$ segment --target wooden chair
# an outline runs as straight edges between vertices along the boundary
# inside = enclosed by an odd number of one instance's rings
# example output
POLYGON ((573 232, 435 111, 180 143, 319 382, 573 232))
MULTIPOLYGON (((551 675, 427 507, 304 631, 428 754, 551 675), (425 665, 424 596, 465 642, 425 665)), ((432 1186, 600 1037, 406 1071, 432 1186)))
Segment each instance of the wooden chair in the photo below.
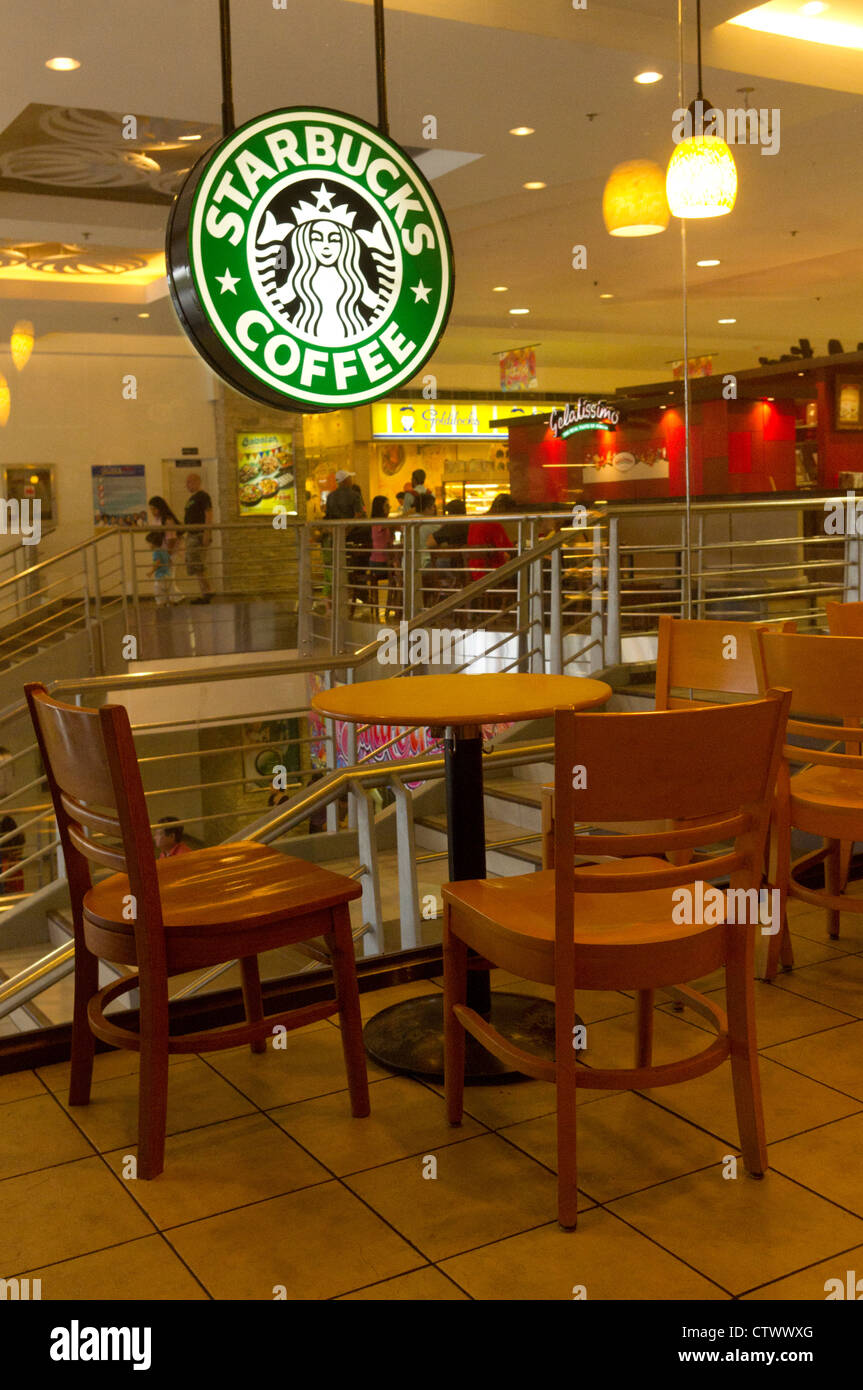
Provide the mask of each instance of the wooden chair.
POLYGON ((777 800, 778 884, 784 893, 825 909, 830 938, 839 937, 841 911, 863 913, 863 899, 844 893, 852 844, 863 839, 863 646, 858 637, 760 633, 759 639, 764 687, 780 681, 792 689, 792 708, 796 715, 788 724, 789 742, 777 800), (823 847, 790 863, 790 832, 793 827, 823 839, 823 847), (824 865, 825 889, 809 889, 797 876, 819 861, 824 865), (793 742, 797 739, 815 739, 829 747, 818 749, 793 742), (791 777, 789 763, 806 764, 791 777), (832 746, 844 743, 844 753, 832 746))
MULTIPOLYGON (((768 629, 766 625, 740 621, 676 619, 662 614, 659 620, 655 698, 655 710, 664 710, 711 706, 721 697, 736 699, 756 696, 761 690, 758 652, 753 634, 768 629)), ((764 954, 763 978, 775 977, 779 961, 789 970, 793 967, 793 950, 784 912, 781 929, 764 954)), ((554 787, 543 787, 541 798, 543 868, 553 868, 554 822, 554 787)), ((783 630, 796 630, 796 623, 783 621, 783 630)), ((676 862, 682 862, 688 855, 675 855, 676 862)), ((775 859, 775 845, 770 845, 775 859)))
POLYGON ((829 600, 826 604, 826 611, 829 631, 832 636, 863 637, 863 602, 854 602, 842 603, 829 600))
POLYGON ((446 1104, 451 1125, 462 1120, 465 1030, 515 1070, 557 1084, 558 1217, 563 1228, 575 1227, 577 1214, 576 1095, 578 1087, 638 1089, 677 1083, 698 1076, 730 1058, 742 1154, 749 1173, 762 1174, 767 1166, 755 1034, 753 963, 756 926, 752 908, 762 876, 762 859, 790 699, 787 690, 755 702, 678 712, 577 714, 563 709, 555 714, 556 869, 523 876, 456 882, 444 885, 444 1004, 446 1104), (467 948, 517 976, 555 986, 556 1060, 548 1061, 513 1044, 466 1004, 467 948), (635 1063, 631 1070, 577 1067, 574 1032, 574 989, 638 991, 635 1063), (652 1065, 653 991, 671 987, 717 1028, 717 1037, 697 1055, 663 1065, 652 1065), (718 924, 677 924, 673 889, 724 876, 748 898, 721 899, 718 924), (681 818, 699 825, 647 834, 573 837, 576 818, 593 823, 681 818), (725 966, 728 1016, 711 1000, 682 985, 725 966), (656 855, 732 839, 734 847, 699 862, 674 866, 656 855), (616 862, 573 869, 573 838, 577 853, 618 856, 616 862), (580 765, 586 769, 586 786, 575 791, 573 773, 580 765), (730 901, 749 922, 730 926, 730 901))
POLYGON ((141 778, 126 709, 112 704, 96 710, 53 701, 40 683, 24 687, 55 809, 69 883, 75 934, 75 986, 69 1105, 86 1105, 90 1098, 95 1036, 113 1045, 140 1051, 138 1178, 154 1179, 164 1167, 169 1053, 200 1053, 249 1043, 253 1052, 263 1053, 276 1024, 290 1030, 339 1013, 352 1114, 366 1116, 370 1108, 348 903, 360 895, 361 888, 346 877, 255 843, 237 842, 156 861, 141 778), (261 952, 322 935, 332 955, 336 1000, 264 1017, 257 957, 261 952), (240 959, 246 1023, 176 1036, 169 1032, 168 977, 234 959, 240 959), (136 987, 140 992, 139 1031, 123 1028, 105 1014, 106 1005, 136 987), (99 959, 136 969, 100 990, 98 986, 99 959), (118 871, 93 884, 90 864, 118 871))

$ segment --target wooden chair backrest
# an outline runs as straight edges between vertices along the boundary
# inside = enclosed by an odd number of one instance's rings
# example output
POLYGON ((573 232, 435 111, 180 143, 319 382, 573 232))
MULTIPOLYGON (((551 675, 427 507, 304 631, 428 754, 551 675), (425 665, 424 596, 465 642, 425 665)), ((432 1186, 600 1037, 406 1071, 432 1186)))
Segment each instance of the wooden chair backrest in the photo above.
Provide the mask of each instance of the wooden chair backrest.
POLYGON ((673 690, 716 694, 756 696, 759 690, 757 662, 752 636, 762 625, 739 621, 676 619, 664 614, 659 619, 655 709, 666 710, 704 705, 711 702, 671 694, 673 690))
POLYGON ((764 688, 781 685, 791 689, 793 715, 788 724, 789 739, 802 738, 845 742, 846 754, 791 744, 787 751, 790 757, 807 762, 853 770, 863 769, 863 758, 858 757, 863 741, 863 643, 856 637, 761 632, 758 636, 760 659, 759 679, 764 688))
POLYGON ((827 601, 826 606, 827 619, 830 634, 835 636, 854 637, 863 637, 863 602, 854 602, 842 603, 835 601, 827 601))
POLYGON ((728 876, 732 888, 755 889, 761 883, 764 848, 791 698, 789 690, 771 690, 762 700, 678 711, 577 714, 566 709, 555 711, 555 880, 556 958, 566 974, 573 956, 574 893, 636 892, 668 887, 670 917, 672 888, 728 876), (645 872, 588 874, 572 868, 573 843, 576 855, 652 856, 718 844, 733 839, 733 850, 716 849, 696 862, 658 865, 645 872), (632 834, 576 835, 576 823, 683 821, 699 824, 632 834), (580 779, 584 768, 584 787, 573 788, 580 779))
POLYGON ((42 684, 30 683, 24 688, 50 790, 65 859, 76 926, 80 927, 83 896, 92 884, 90 865, 95 864, 128 874, 133 901, 129 915, 141 959, 140 935, 162 927, 160 896, 148 813, 127 711, 122 706, 108 705, 98 709, 69 705, 53 699, 42 684))

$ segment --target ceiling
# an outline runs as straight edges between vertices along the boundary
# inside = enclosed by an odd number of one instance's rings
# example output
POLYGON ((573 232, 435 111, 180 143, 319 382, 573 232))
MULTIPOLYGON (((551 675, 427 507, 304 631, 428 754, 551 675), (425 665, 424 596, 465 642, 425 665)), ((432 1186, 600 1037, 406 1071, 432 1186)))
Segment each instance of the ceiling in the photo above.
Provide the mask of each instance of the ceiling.
MULTIPOLYGON (((538 342, 538 367, 565 369, 577 386, 579 371, 610 370, 617 384, 661 379, 683 351, 682 225, 675 219, 662 235, 632 240, 608 236, 601 215, 602 190, 610 170, 621 161, 645 157, 665 166, 672 150, 672 111, 679 105, 677 0, 620 0, 575 11, 570 0, 387 0, 387 46, 391 134, 406 148, 421 149, 424 116, 437 117, 436 188, 450 224, 456 256, 456 291, 451 322, 436 359, 456 382, 458 366, 491 362, 496 350, 538 342), (646 67, 665 75, 653 86, 637 86, 632 77, 646 67), (572 269, 572 247, 586 247, 587 269, 572 269), (516 125, 532 125, 536 133, 520 139, 508 133, 516 125), (521 187, 529 179, 547 184, 537 192, 521 187), (509 316, 510 307, 530 308, 526 316, 509 316)), ((705 93, 717 108, 750 106, 779 112, 779 152, 765 156, 757 146, 735 146, 740 194, 732 216, 686 227, 688 353, 717 352, 715 371, 742 369, 779 354, 803 335, 822 353, 830 337, 852 350, 863 337, 863 102, 863 53, 754 32, 726 22, 749 7, 745 0, 703 0, 705 93), (695 261, 718 257, 720 267, 698 270, 695 261)), ((218 0, 150 0, 141 23, 120 21, 115 0, 0 0, 7 64, 0 104, 0 247, 44 242, 157 256, 163 243, 170 175, 189 162, 172 153, 157 180, 156 200, 96 188, 26 184, 27 159, 3 167, 3 151, 42 142, 27 108, 109 114, 114 125, 128 112, 146 122, 136 148, 155 161, 181 130, 212 135, 220 120, 218 0), (44 61, 60 54, 81 61, 74 72, 51 72, 44 61)), ((307 102, 344 109, 375 121, 371 0, 247 0, 232 7, 236 120, 264 110, 307 102)), ((181 335, 160 275, 82 283, 68 275, 10 274, 0 270, 0 342, 18 317, 33 318, 38 334, 181 335)), ((685 104, 695 95, 694 0, 685 0, 685 104)), ((863 0, 841 0, 842 22, 863 24, 863 0)))

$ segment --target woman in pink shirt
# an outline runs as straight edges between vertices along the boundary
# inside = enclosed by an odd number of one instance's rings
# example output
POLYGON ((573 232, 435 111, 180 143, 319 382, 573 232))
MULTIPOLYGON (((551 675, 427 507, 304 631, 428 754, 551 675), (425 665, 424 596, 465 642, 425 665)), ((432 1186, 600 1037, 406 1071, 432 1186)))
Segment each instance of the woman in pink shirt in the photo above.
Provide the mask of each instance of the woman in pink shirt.
POLYGON ((390 503, 384 495, 378 495, 373 498, 371 513, 371 537, 372 547, 369 559, 369 594, 373 614, 377 613, 380 621, 379 606, 379 584, 386 581, 384 619, 389 611, 390 593, 390 574, 393 564, 393 546, 394 534, 393 529, 380 524, 380 520, 390 516, 390 503), (374 524, 377 517, 379 524, 374 524))

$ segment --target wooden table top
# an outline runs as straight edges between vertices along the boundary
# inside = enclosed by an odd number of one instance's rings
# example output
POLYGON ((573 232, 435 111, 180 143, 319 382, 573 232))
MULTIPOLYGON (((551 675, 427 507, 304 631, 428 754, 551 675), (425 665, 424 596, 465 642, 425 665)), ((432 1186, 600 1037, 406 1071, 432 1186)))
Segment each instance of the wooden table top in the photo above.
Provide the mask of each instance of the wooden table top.
POLYGON ((443 674, 386 679, 339 686, 333 690, 317 692, 311 705, 321 713, 347 722, 380 723, 402 726, 468 726, 524 720, 546 716, 559 706, 584 710, 605 704, 612 692, 609 685, 593 678, 553 675, 507 674, 443 674))

